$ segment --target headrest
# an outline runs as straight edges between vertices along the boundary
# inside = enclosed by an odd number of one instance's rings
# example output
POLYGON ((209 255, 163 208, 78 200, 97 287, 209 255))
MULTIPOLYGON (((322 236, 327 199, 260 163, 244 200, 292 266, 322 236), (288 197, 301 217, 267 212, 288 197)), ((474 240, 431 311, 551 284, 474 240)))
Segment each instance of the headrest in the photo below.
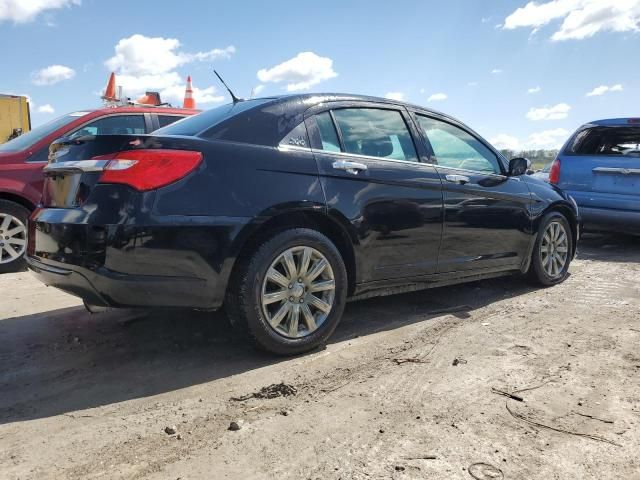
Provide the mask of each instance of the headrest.
POLYGON ((378 157, 386 157, 390 155, 393 151, 393 145, 388 135, 383 137, 375 138, 373 139, 363 140, 361 146, 361 151, 363 155, 378 157))

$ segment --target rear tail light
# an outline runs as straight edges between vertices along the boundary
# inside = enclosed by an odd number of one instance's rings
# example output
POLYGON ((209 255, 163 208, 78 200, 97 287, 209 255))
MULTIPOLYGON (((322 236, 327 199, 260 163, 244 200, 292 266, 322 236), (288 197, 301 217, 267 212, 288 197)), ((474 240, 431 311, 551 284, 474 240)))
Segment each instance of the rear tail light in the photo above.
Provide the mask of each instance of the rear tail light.
POLYGON ((140 191, 145 191, 157 189, 175 182, 183 178, 198 167, 202 160, 202 153, 193 151, 161 149, 140 149, 119 152, 115 154, 101 156, 102 159, 110 159, 100 177, 99 183, 114 183, 128 185, 140 191))
POLYGON ((549 182, 553 184, 558 184, 560 179, 561 163, 560 159, 556 158, 552 163, 549 173, 549 182))

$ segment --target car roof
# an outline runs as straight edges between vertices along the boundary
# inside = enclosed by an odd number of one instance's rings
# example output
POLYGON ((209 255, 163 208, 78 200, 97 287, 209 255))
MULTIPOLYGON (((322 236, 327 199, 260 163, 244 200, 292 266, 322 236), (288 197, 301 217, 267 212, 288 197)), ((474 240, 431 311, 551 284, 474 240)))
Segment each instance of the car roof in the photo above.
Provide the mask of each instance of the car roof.
POLYGON ((272 99, 277 102, 288 103, 290 107, 294 107, 297 102, 302 112, 315 105, 330 102, 347 102, 351 101, 358 102, 372 102, 385 104, 402 106, 445 117, 458 122, 458 120, 442 112, 422 106, 401 101, 385 98, 373 96, 344 93, 307 93, 303 94, 293 94, 269 97, 265 97, 265 99, 272 99))
POLYGON ((624 118, 618 118, 604 119, 592 121, 584 125, 583 127, 592 126, 624 126, 633 125, 640 126, 640 118, 636 117, 628 117, 624 118))
POLYGON ((155 106, 117 106, 113 107, 92 108, 83 110, 77 110, 80 111, 90 113, 134 113, 138 112, 147 113, 156 113, 160 114, 165 113, 184 114, 191 115, 196 114, 201 112, 201 110, 187 109, 174 107, 162 106, 157 107, 155 106))

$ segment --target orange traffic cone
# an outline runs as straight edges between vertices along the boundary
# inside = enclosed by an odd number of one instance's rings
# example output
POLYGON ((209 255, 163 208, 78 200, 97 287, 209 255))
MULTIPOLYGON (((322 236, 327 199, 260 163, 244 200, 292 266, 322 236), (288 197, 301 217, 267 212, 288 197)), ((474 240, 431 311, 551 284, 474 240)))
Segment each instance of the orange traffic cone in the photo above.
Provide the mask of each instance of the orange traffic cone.
POLYGON ((115 74, 113 71, 110 75, 106 89, 104 95, 101 97, 105 100, 110 101, 117 101, 116 92, 116 81, 115 74))
POLYGON ((188 76, 187 81, 187 87, 186 85, 185 95, 183 103, 183 108, 188 109, 195 109, 196 107, 195 99, 193 97, 193 90, 191 76, 188 76))

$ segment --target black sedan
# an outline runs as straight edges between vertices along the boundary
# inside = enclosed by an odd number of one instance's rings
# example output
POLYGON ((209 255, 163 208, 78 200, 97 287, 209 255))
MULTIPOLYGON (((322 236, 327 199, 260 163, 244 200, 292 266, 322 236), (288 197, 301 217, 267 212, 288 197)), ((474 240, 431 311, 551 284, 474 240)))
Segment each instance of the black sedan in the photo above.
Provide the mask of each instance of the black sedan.
POLYGON ((556 188, 527 176, 528 160, 519 158, 508 161, 473 130, 448 115, 399 102, 354 95, 306 94, 242 101, 212 109, 147 135, 90 136, 59 140, 51 146, 42 205, 31 217, 27 263, 43 282, 82 297, 88 307, 184 307, 213 310, 225 307, 232 321, 264 349, 281 354, 294 354, 311 349, 326 341, 340 320, 347 299, 439 286, 511 274, 524 274, 545 287, 563 281, 576 250, 580 221, 575 201, 556 188))

